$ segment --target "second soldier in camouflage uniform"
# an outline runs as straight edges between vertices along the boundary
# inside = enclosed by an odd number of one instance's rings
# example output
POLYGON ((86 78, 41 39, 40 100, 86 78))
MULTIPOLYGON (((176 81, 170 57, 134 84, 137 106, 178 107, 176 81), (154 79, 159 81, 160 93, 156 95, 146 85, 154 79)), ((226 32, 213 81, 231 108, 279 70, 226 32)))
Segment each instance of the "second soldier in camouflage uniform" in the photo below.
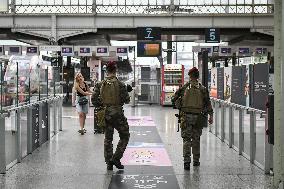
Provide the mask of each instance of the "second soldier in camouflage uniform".
POLYGON ((96 84, 94 93, 92 96, 92 103, 97 107, 102 105, 105 109, 105 130, 104 151, 104 155, 108 170, 112 170, 114 164, 118 169, 122 169, 125 167, 121 164, 120 160, 122 157, 128 143, 130 137, 129 128, 126 117, 124 116, 123 105, 130 102, 130 98, 125 84, 119 81, 116 77, 116 67, 115 63, 111 62, 106 66, 107 74, 106 79, 101 82, 96 84), (113 155, 113 140, 114 128, 118 131, 120 139, 117 146, 115 153, 113 155))
POLYGON ((203 113, 209 114, 209 123, 212 124, 213 120, 213 112, 209 96, 208 90, 198 82, 199 74, 198 69, 194 67, 189 71, 190 81, 187 83, 176 92, 173 98, 173 102, 177 102, 176 103, 181 112, 181 135, 183 139, 183 149, 184 165, 184 169, 189 170, 191 161, 191 152, 193 155, 193 166, 200 166, 199 158, 200 160, 200 137, 202 134, 202 129, 205 125, 204 118, 203 113), (186 95, 186 90, 190 88, 194 90, 187 91, 192 94, 186 95), (199 106, 201 108, 196 108, 199 106))

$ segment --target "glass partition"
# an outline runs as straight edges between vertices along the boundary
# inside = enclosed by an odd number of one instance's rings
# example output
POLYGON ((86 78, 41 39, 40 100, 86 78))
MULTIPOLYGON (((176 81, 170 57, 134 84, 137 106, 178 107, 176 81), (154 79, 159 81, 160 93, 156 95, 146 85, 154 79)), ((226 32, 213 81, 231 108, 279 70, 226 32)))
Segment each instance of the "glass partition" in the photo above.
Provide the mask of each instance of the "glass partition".
POLYGON ((244 138, 244 153, 249 156, 250 154, 250 114, 245 111, 244 112, 244 122, 243 126, 244 138))
POLYGON ((42 67, 39 71, 41 72, 39 72, 40 76, 40 90, 39 88, 40 95, 39 99, 42 100, 48 98, 48 91, 49 93, 48 84, 48 69, 43 69, 42 67))
POLYGON ((260 117, 260 116, 258 113, 256 116, 256 149, 255 160, 261 164, 262 165, 264 165, 264 157, 265 135, 265 117, 260 117))
POLYGON ((224 108, 225 113, 224 111, 224 138, 226 142, 227 144, 229 140, 229 123, 230 125, 229 114, 230 108, 226 106, 224 108))
POLYGON ((27 132, 28 128, 26 127, 28 127, 27 122, 27 109, 24 109, 20 114, 20 119, 21 135, 21 145, 22 157, 28 156, 27 155, 27 143, 28 139, 27 132))
POLYGON ((12 113, 11 111, 10 117, 6 117, 5 120, 5 147, 6 155, 6 165, 8 165, 13 162, 17 159, 17 133, 15 121, 15 111, 13 111, 12 113))
POLYGON ((239 118, 239 111, 238 109, 234 109, 233 112, 233 145, 237 147, 238 149, 239 147, 239 123, 240 125, 239 118))

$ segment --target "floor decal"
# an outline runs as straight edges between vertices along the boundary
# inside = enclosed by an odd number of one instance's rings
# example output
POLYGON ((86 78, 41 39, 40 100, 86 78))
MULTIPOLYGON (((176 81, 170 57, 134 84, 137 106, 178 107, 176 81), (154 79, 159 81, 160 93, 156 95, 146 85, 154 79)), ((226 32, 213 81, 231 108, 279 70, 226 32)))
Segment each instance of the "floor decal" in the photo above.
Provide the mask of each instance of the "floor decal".
POLYGON ((176 177, 175 175, 142 175, 135 174, 131 175, 113 175, 109 189, 159 189, 179 189, 176 177))
POLYGON ((130 127, 130 139, 129 143, 136 142, 143 142, 147 141, 147 143, 162 143, 162 141, 156 128, 157 127, 149 127, 137 126, 135 127, 130 127))
POLYGON ((143 165, 162 166, 171 166, 171 162, 165 149, 163 148, 127 148, 121 161, 122 161, 122 164, 127 165, 143 165))
POLYGON ((130 140, 128 145, 121 160, 122 164, 125 164, 125 169, 121 171, 114 172, 108 189, 180 189, 170 160, 166 150, 163 144, 160 136, 157 130, 156 125, 153 120, 150 116, 130 116, 127 117, 130 128, 130 140))

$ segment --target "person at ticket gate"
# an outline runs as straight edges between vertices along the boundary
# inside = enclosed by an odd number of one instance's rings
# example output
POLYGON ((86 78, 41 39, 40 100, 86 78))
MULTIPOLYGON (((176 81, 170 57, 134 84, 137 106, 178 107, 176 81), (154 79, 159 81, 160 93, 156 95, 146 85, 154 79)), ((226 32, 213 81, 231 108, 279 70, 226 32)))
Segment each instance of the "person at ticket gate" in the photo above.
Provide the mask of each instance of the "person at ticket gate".
POLYGON ((94 92, 91 99, 94 106, 97 107, 103 107, 105 111, 105 128, 104 151, 104 155, 108 170, 113 170, 113 164, 119 169, 124 169, 124 167, 119 160, 122 158, 130 137, 129 126, 126 117, 124 116, 123 105, 129 103, 130 99, 127 89, 126 85, 117 79, 116 74, 117 68, 115 62, 109 62, 106 67, 107 75, 106 79, 96 84, 95 87, 94 92), (118 131, 120 139, 117 146, 115 153, 113 155, 113 140, 114 128, 118 131))
POLYGON ((207 113, 209 116, 209 124, 213 124, 213 111, 210 100, 208 90, 198 81, 199 77, 199 73, 198 68, 194 67, 188 71, 190 80, 176 92, 172 99, 175 106, 180 110, 181 120, 181 125, 180 123, 181 131, 181 135, 183 139, 183 146, 184 168, 186 170, 190 170, 191 156, 191 152, 193 155, 193 166, 200 166, 199 158, 200 160, 200 137, 202 134, 202 128, 207 126, 207 113))

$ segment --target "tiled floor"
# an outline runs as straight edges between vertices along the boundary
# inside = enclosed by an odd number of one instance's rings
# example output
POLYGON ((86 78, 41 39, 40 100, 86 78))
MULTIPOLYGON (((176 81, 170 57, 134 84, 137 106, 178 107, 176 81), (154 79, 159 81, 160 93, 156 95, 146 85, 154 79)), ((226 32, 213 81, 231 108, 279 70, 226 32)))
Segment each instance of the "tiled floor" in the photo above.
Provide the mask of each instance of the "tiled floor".
MULTIPOLYGON (((79 127, 77 115, 74 108, 64 108, 63 115, 63 131, 60 133, 49 142, 45 144, 31 155, 25 158, 22 163, 16 165, 8 171, 6 175, 0 175, 0 188, 17 188, 21 189, 36 188, 75 188, 86 189, 90 188, 101 189, 108 189, 109 184, 113 173, 106 170, 103 155, 103 135, 93 135, 93 122, 91 108, 86 124, 87 134, 82 136, 77 133, 79 127)), ((125 112, 126 116, 151 116, 155 122, 159 133, 171 160, 180 188, 184 189, 191 188, 202 188, 206 189, 210 188, 270 188, 271 177, 264 175, 262 170, 253 165, 247 160, 239 155, 236 151, 229 149, 227 145, 223 143, 205 129, 203 131, 201 146, 201 167, 190 169, 190 172, 184 171, 182 159, 182 140, 179 133, 176 132, 177 128, 177 121, 174 115, 177 112, 169 107, 140 105, 134 109, 129 106, 125 106, 125 112)), ((115 144, 118 140, 117 133, 115 136, 115 144)))

